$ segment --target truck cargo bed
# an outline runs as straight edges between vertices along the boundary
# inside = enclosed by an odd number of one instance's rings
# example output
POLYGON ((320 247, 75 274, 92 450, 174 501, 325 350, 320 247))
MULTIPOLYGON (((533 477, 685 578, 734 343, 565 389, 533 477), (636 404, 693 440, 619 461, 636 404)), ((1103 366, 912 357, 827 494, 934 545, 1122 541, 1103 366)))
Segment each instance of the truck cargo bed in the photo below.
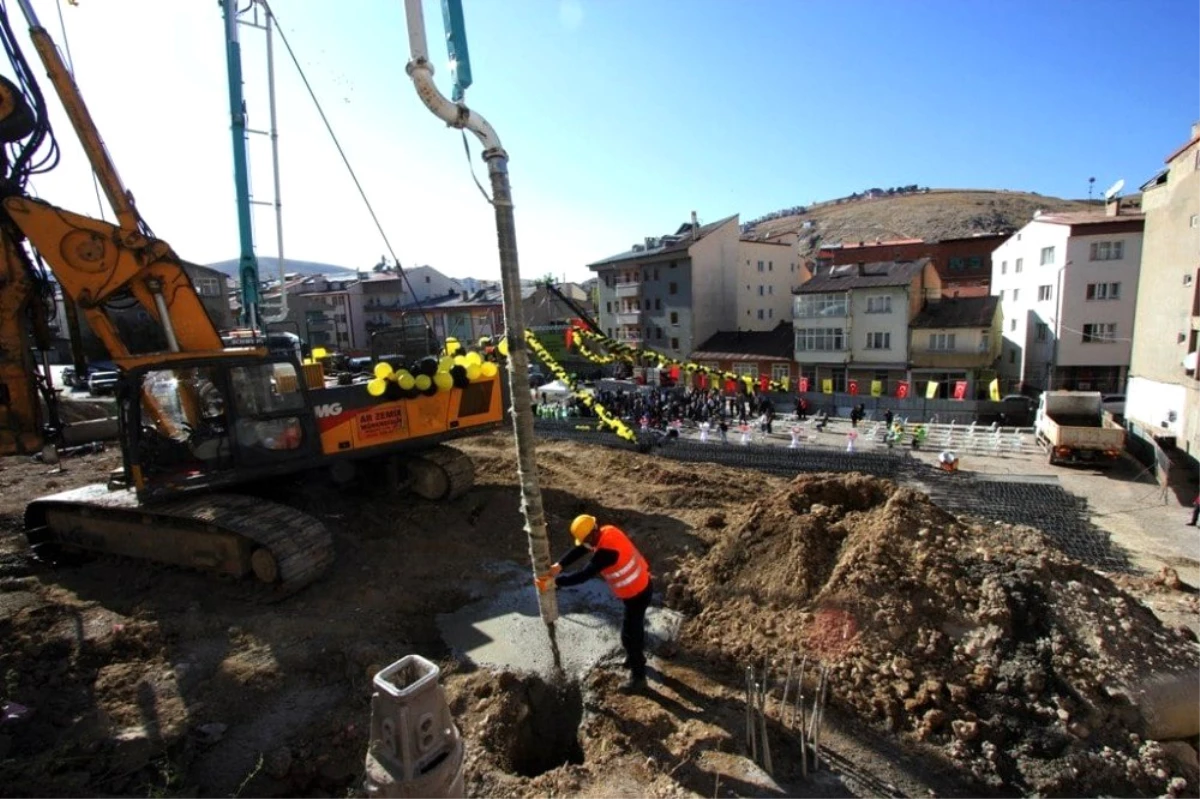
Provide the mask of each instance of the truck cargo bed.
POLYGON ((1077 427, 1098 428, 1102 426, 1100 417, 1096 415, 1070 414, 1058 414, 1052 413, 1047 415, 1057 424, 1061 427, 1077 427))

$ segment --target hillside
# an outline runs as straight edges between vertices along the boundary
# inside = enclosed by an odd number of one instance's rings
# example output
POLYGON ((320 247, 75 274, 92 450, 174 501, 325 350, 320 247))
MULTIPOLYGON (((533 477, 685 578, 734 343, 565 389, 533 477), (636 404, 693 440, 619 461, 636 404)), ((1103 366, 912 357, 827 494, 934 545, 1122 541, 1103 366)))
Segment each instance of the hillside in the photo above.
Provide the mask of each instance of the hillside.
MULTIPOLYGON (((287 273, 295 273, 307 276, 321 274, 331 277, 339 277, 348 278, 356 276, 355 270, 350 267, 287 258, 284 263, 287 273)), ((260 274, 264 280, 274 279, 278 277, 278 263, 275 257, 269 256, 259 256, 259 266, 260 274)), ((230 259, 214 263, 204 264, 209 268, 219 271, 235 279, 238 275, 239 259, 230 259)))
POLYGON ((1009 232, 1020 228, 1031 219, 1035 211, 1068 211, 1101 210, 1098 203, 1090 205, 1084 201, 1068 200, 1031 193, 999 190, 932 189, 927 192, 904 194, 887 197, 836 200, 812 205, 800 213, 759 221, 746 234, 756 237, 773 238, 793 232, 799 236, 801 255, 811 253, 824 244, 909 238, 940 239, 970 236, 979 233, 1009 232))

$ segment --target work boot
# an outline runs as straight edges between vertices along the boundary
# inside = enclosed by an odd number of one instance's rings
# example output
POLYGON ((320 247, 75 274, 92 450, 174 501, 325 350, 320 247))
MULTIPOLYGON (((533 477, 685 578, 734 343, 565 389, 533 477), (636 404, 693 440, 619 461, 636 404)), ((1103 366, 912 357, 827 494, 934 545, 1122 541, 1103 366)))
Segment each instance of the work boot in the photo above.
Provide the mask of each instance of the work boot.
POLYGON ((634 694, 642 692, 646 686, 646 678, 644 674, 631 674, 621 686, 619 690, 624 694, 634 694))

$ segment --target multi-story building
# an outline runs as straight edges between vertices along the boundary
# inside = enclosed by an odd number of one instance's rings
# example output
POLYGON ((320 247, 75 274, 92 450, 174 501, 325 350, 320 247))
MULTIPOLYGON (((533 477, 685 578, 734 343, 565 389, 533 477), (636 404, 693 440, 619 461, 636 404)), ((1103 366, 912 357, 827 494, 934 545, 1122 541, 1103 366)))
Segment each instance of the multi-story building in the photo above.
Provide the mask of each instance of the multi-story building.
POLYGON ((649 347, 676 357, 686 357, 697 345, 719 331, 770 330, 790 316, 791 290, 802 282, 807 273, 799 266, 794 245, 742 239, 737 214, 701 227, 693 214, 692 222, 683 225, 672 235, 648 238, 625 252, 588 265, 598 275, 597 320, 607 336, 626 343, 649 347))
POLYGON ((797 371, 794 359, 794 335, 792 322, 782 321, 769 331, 734 331, 718 332, 702 343, 691 354, 691 359, 699 365, 743 376, 751 376, 756 382, 763 376, 768 376, 771 380, 780 381, 786 378, 791 386, 795 385, 797 371))
POLYGON ((988 387, 995 374, 995 368, 1001 352, 1003 314, 997 296, 930 299, 910 324, 909 356, 911 365, 911 386, 919 386, 931 381, 938 382, 938 396, 949 397, 958 381, 967 381, 966 399, 987 398, 988 387))
POLYGON ((991 290, 1000 299, 1004 316, 1004 340, 999 369, 1005 391, 1059 389, 1116 392, 1124 388, 1130 357, 1144 222, 1143 214, 1123 211, 1120 200, 1113 200, 1103 212, 1049 214, 1039 213, 993 252, 991 290))
POLYGON ((430 300, 440 300, 461 294, 464 288, 459 281, 446 276, 430 266, 421 266, 401 272, 380 272, 364 273, 362 292, 367 334, 404 324, 405 317, 412 314, 430 300))
POLYGON ((824 246, 818 251, 816 262, 818 266, 920 259, 929 258, 939 275, 944 297, 975 297, 988 295, 991 272, 991 255, 993 250, 1006 239, 1009 233, 1005 232, 937 240, 907 239, 850 242, 824 246))
POLYGON ((1132 330, 1132 348, 1126 406, 1126 417, 1174 442, 1194 460, 1200 457, 1200 386, 1197 369, 1198 333, 1200 329, 1200 141, 1200 123, 1193 125, 1191 140, 1166 158, 1166 168, 1142 187, 1145 222, 1140 278, 1136 289, 1137 313, 1132 330))
POLYGON ((886 394, 897 381, 909 381, 909 325, 929 300, 941 297, 940 279, 929 258, 918 260, 852 264, 819 268, 811 278, 796 290, 794 300, 795 359, 799 365, 800 376, 809 378, 811 385, 822 386, 824 380, 831 380, 835 392, 845 392, 848 380, 857 380, 861 384, 882 380, 886 394))
POLYGON ((296 320, 301 334, 311 346, 357 354, 369 351, 369 340, 366 328, 366 315, 363 309, 363 282, 356 278, 346 279, 314 276, 307 281, 305 291, 289 299, 289 316, 296 320))

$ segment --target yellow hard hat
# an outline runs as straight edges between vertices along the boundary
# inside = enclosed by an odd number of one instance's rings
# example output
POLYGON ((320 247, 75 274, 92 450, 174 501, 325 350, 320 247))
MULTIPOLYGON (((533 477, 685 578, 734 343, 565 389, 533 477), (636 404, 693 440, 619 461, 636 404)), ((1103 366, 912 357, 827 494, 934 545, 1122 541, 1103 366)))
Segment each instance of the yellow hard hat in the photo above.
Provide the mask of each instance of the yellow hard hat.
POLYGON ((583 514, 576 517, 570 525, 570 532, 577 545, 581 545, 591 532, 595 529, 597 522, 595 517, 587 514, 583 514))

